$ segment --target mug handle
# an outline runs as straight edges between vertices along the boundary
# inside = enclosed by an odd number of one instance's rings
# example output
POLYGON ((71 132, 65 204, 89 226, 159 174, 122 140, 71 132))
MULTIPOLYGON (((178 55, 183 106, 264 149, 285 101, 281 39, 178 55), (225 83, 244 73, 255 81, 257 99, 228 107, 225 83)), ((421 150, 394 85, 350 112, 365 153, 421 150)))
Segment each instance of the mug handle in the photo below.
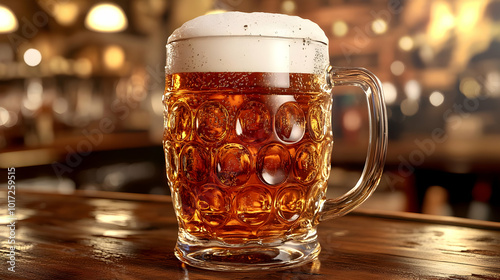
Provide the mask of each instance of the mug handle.
POLYGON ((326 82, 330 89, 336 86, 356 86, 361 88, 366 95, 369 115, 369 143, 364 168, 362 173, 356 185, 349 191, 338 198, 325 200, 319 211, 319 221, 340 217, 346 214, 354 209, 366 200, 374 191, 380 181, 382 175, 386 157, 387 141, 387 122, 386 109, 383 97, 382 85, 379 79, 369 71, 363 68, 353 68, 335 67, 329 66, 327 70, 326 82))

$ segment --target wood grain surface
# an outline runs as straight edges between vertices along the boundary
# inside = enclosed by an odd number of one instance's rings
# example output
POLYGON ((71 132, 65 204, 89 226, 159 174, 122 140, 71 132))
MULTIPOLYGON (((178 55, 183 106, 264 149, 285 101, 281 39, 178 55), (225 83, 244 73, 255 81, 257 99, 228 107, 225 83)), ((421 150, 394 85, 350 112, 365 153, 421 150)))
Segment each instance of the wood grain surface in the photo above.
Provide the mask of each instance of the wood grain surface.
POLYGON ((8 271, 10 246, 7 241, 10 231, 7 210, 7 193, 0 192, 1 248, 0 279, 500 279, 500 223, 402 213, 383 213, 375 211, 357 211, 339 219, 325 222, 319 226, 319 239, 322 245, 322 251, 318 260, 300 267, 287 270, 237 273, 207 271, 186 266, 177 260, 173 253, 177 232, 177 225, 170 198, 165 196, 103 193, 78 193, 69 195, 17 192, 15 210, 16 225, 15 232, 15 272, 8 271))

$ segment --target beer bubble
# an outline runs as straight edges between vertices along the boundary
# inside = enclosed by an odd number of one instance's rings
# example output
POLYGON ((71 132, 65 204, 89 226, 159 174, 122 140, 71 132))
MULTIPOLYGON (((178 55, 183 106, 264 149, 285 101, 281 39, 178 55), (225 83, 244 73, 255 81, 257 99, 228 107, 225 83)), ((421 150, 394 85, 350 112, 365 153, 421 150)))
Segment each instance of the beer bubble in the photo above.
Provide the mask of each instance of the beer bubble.
POLYGON ((277 112, 275 118, 275 127, 276 133, 279 138, 285 142, 293 143, 301 140, 305 132, 305 117, 303 111, 293 102, 288 102, 280 106, 277 112))
POLYGON ((294 165, 294 170, 295 178, 299 181, 303 183, 307 183, 312 181, 316 176, 318 172, 318 168, 317 164, 318 156, 319 156, 314 145, 310 143, 303 143, 298 149, 296 153, 294 165))
POLYGON ((247 182, 250 176, 251 166, 252 166, 250 153, 244 146, 235 143, 225 144, 222 148, 219 149, 216 158, 216 173, 218 178, 221 183, 227 186, 240 186, 247 182))
POLYGON ((180 156, 180 170, 183 175, 187 180, 191 182, 196 183, 204 182, 208 175, 209 171, 207 168, 210 162, 207 154, 201 146, 189 144, 182 149, 180 156))
POLYGON ((321 174, 322 179, 327 180, 329 179, 331 168, 331 158, 333 147, 333 143, 332 141, 328 141, 323 144, 322 166, 320 166, 321 174))
POLYGON ((278 185, 284 182, 287 178, 289 174, 291 167, 291 160, 290 155, 287 149, 282 146, 278 144, 269 144, 261 149, 257 157, 257 161, 256 166, 258 175, 261 180, 265 183, 271 185, 278 185))
POLYGON ((210 226, 215 227, 221 226, 225 223, 229 216, 227 213, 230 211, 230 201, 229 197, 225 191, 214 184, 206 184, 201 187, 198 193, 197 198, 197 208, 204 223, 210 226))
POLYGON ((167 117, 167 126, 172 138, 178 141, 182 141, 188 137, 191 131, 192 123, 191 111, 188 105, 182 102, 178 102, 173 105, 167 117))
POLYGON ((285 186, 278 192, 276 200, 276 207, 278 216, 286 222, 295 222, 300 217, 305 207, 304 197, 305 199, 304 191, 298 186, 285 186))
POLYGON ((172 182, 177 178, 178 170, 178 157, 175 150, 174 144, 170 141, 165 141, 164 148, 165 155, 166 169, 166 174, 169 181, 172 182))
POLYGON ((272 131, 271 124, 272 126, 272 120, 269 111, 265 105, 259 102, 251 101, 247 103, 239 110, 236 125, 236 133, 242 141, 249 143, 257 142, 261 142, 267 139, 270 135, 272 131))
POLYGON ((257 226, 262 224, 266 222, 270 216, 272 205, 272 198, 270 192, 265 188, 258 186, 249 186, 244 188, 237 194, 236 198, 237 214, 238 219, 243 223, 249 226, 257 226))
POLYGON ((213 142, 221 140, 224 138, 227 132, 228 117, 228 113, 226 109, 222 104, 215 101, 209 101, 202 104, 197 113, 196 118, 196 129, 199 137, 208 142, 213 142))
POLYGON ((308 126, 310 135, 313 140, 317 141, 321 141, 325 135, 327 130, 326 121, 326 114, 321 105, 319 104, 315 104, 310 107, 308 115, 308 126))
POLYGON ((192 219, 196 210, 195 202, 196 200, 193 193, 187 185, 183 184, 179 184, 176 188, 174 195, 174 201, 179 211, 181 218, 186 222, 192 219))

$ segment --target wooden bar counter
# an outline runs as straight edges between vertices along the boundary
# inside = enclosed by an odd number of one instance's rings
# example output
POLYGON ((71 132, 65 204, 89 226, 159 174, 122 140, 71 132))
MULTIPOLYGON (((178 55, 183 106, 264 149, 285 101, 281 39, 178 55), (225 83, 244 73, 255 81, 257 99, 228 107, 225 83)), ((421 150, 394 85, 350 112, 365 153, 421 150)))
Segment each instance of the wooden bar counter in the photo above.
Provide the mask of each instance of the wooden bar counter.
POLYGON ((90 193, 78 192, 70 195, 50 194, 17 191, 15 197, 15 211, 9 215, 7 192, 0 192, 1 218, 1 252, 0 279, 329 279, 500 279, 500 223, 405 213, 386 213, 375 211, 359 210, 339 219, 325 222, 319 226, 319 240, 323 246, 319 259, 303 266, 281 271, 243 272, 236 273, 207 271, 186 266, 177 260, 173 253, 177 232, 177 224, 169 196, 142 195, 99 192, 90 193), (15 240, 15 272, 9 270, 12 264, 8 262, 12 256, 10 240, 15 240), (11 223, 12 216, 16 219, 13 238, 11 223))

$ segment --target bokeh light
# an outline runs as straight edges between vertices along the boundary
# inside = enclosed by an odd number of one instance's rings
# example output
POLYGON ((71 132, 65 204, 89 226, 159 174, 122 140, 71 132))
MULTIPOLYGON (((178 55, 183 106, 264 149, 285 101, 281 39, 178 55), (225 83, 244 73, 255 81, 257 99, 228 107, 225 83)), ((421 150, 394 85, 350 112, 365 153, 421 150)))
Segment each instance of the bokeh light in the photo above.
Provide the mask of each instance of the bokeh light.
POLYGON ((296 9, 296 3, 292 0, 286 0, 282 2, 281 7, 282 11, 287 14, 291 14, 295 13, 296 9))
POLYGON ((413 100, 417 100, 420 98, 421 94, 421 86, 419 82, 415 80, 411 80, 407 82, 404 87, 405 93, 408 99, 413 100))
POLYGON ((397 60, 390 64, 390 69, 392 73, 393 74, 397 76, 398 76, 402 75, 405 70, 405 66, 404 63, 398 60, 397 60))
POLYGON ((39 65, 42 59, 42 54, 37 49, 31 48, 27 50, 26 50, 23 56, 24 60, 24 62, 28 65, 33 67, 39 65))
POLYGON ((398 42, 398 46, 403 50, 405 51, 409 51, 413 49, 414 45, 414 43, 413 39, 409 36, 404 36, 400 38, 398 42))
POLYGON ((343 120, 343 125, 346 130, 351 131, 356 131, 360 129, 361 128, 362 120, 361 116, 359 112, 355 110, 348 110, 345 114, 343 120))
POLYGON ((9 111, 2 107, 0 107, 0 126, 3 126, 9 122, 10 118, 10 116, 9 111))
POLYGON ((104 64, 110 69, 115 70, 119 69, 123 66, 125 59, 125 54, 124 49, 117 45, 113 45, 106 47, 104 50, 103 56, 104 64))
POLYGON ((387 22, 382 19, 379 18, 379 19, 374 20, 371 25, 371 28, 374 33, 380 35, 380 34, 384 34, 387 30, 388 29, 387 22))
POLYGON ((347 24, 345 21, 339 20, 338 21, 334 21, 332 24, 332 32, 335 36, 340 37, 341 37, 345 36, 348 32, 349 29, 347 24))
POLYGON ((397 99, 397 90, 393 83, 387 82, 385 82, 381 85, 383 86, 385 102, 388 105, 392 105, 397 99))
POLYGON ((410 99, 406 99, 401 102, 400 107, 402 114, 406 116, 412 116, 416 114, 418 112, 419 108, 419 103, 415 100, 410 99))
POLYGON ((437 107, 441 105, 444 101, 444 95, 440 92, 438 91, 433 91, 429 97, 429 101, 433 106, 437 107))
POLYGON ((477 80, 471 77, 466 77, 461 80, 459 86, 459 90, 468 98, 474 98, 478 97, 481 91, 481 86, 477 80))
POLYGON ((74 23, 76 20, 78 16, 79 12, 79 7, 77 3, 68 1, 63 1, 59 2, 56 2, 54 6, 54 17, 59 24, 63 25, 68 26, 74 23))

